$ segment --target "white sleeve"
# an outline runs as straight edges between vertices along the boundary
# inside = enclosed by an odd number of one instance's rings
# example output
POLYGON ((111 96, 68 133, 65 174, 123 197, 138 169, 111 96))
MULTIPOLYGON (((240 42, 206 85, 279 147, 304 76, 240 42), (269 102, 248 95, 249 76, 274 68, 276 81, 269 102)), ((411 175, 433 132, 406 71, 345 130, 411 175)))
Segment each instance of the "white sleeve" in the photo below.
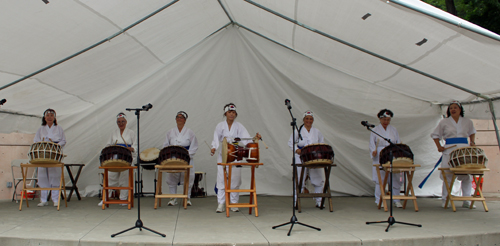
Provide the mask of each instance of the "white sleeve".
POLYGON ((189 136, 190 134, 190 143, 191 143, 189 148, 189 152, 191 159, 194 156, 198 148, 198 142, 196 137, 194 133, 195 132, 190 131, 189 136))
MULTIPOLYGON (((239 124, 238 135, 237 137, 244 138, 252 138, 245 127, 241 124, 239 124)), ((242 143, 246 145, 247 144, 252 142, 252 140, 242 140, 242 143)))
POLYGON ((373 158, 372 153, 377 150, 376 143, 377 140, 377 136, 373 133, 371 133, 369 142, 370 158, 373 158))
POLYGON ((442 139, 442 138, 444 135, 444 119, 440 121, 438 125, 431 134, 431 138, 434 139, 442 139))
MULTIPOLYGON (((295 144, 295 148, 293 149, 294 140, 293 137, 293 132, 290 136, 288 143, 288 147, 289 146, 291 150, 292 148, 294 152, 295 154, 295 152, 298 148, 297 149, 297 144, 295 144)), ((295 134, 295 142, 299 142, 297 141, 298 139, 298 134, 296 130, 294 130, 295 134)))
POLYGON ((169 136, 170 130, 169 130, 166 135, 166 138, 163 144, 163 147, 161 148, 164 148, 170 145, 169 140, 169 136))
POLYGON ((40 127, 37 131, 33 141, 35 143, 43 141, 41 135, 41 131, 42 127, 40 127))
POLYGON ((211 146, 217 150, 219 146, 220 138, 218 131, 222 130, 220 129, 219 128, 219 124, 218 124, 215 129, 214 132, 212 144, 211 146))
POLYGON ((130 131, 130 138, 132 139, 132 143, 131 146, 134 150, 135 153, 137 150, 138 145, 137 140, 137 135, 134 133, 136 132, 130 131))
POLYGON ((317 139, 318 143, 324 143, 324 137, 320 131, 318 130, 317 129, 318 133, 318 141, 317 139))
POLYGON ((64 132, 62 128, 63 127, 58 127, 59 133, 58 133, 60 136, 60 140, 58 144, 62 147, 64 147, 66 143, 66 140, 64 132))

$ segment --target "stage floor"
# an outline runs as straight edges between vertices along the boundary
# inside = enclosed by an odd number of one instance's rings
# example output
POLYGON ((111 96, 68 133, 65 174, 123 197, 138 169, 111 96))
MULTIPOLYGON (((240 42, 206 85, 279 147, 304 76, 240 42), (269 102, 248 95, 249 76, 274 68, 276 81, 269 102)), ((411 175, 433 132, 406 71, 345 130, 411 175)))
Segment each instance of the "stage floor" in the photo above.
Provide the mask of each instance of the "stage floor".
MULTIPOLYGON (((488 213, 484 211, 482 204, 476 202, 477 208, 472 210, 460 207, 454 213, 450 208, 446 209, 441 208, 441 200, 437 198, 418 198, 419 212, 415 212, 413 204, 409 203, 406 209, 394 208, 394 217, 396 221, 421 224, 422 228, 395 223, 386 233, 387 223, 366 225, 366 221, 387 221, 390 213, 377 209, 373 197, 334 197, 334 213, 314 207, 313 199, 302 199, 302 213, 296 213, 298 221, 322 229, 318 231, 296 224, 293 228, 291 236, 287 236, 290 225, 272 229, 273 226, 289 222, 292 216, 291 197, 258 196, 259 218, 248 214, 248 209, 242 209, 238 212, 231 212, 229 219, 225 213, 215 213, 216 205, 216 197, 192 198, 193 205, 186 210, 179 205, 166 207, 168 200, 164 199, 162 208, 153 209, 154 199, 150 197, 141 198, 141 216, 144 226, 167 235, 162 237, 149 231, 134 229, 111 239, 110 235, 134 226, 137 219, 137 199, 135 208, 129 209, 115 204, 104 210, 97 206, 98 198, 83 198, 80 202, 74 196, 66 207, 62 207, 58 212, 54 206, 36 207, 37 201, 31 201, 28 209, 24 202, 22 211, 18 211, 19 203, 8 201, 0 201, 0 245, 73 245, 77 246, 112 245, 333 245, 424 245, 428 246, 471 245, 500 245, 500 198, 487 198, 488 213)), ((242 196, 239 202, 248 202, 248 196, 242 196)))

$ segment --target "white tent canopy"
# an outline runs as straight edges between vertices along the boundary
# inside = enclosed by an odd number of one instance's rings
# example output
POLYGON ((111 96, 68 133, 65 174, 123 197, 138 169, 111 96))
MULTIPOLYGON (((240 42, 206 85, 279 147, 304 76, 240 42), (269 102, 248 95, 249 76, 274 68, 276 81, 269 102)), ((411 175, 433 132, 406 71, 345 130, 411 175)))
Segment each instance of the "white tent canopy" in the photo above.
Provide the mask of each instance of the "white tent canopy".
MULTIPOLYGON (((51 0, 46 6, 42 1, 0 1, 1 40, 0 81, 0 97, 8 100, 0 112, 3 125, 2 132, 19 132, 34 133, 39 126, 41 113, 49 107, 56 109, 59 124, 64 128, 68 142, 64 150, 68 156, 65 163, 86 163, 79 186, 97 190, 98 157, 112 130, 116 128, 115 116, 118 112, 152 103, 153 110, 141 114, 140 129, 141 149, 162 146, 166 132, 175 126, 175 113, 181 109, 190 114, 186 126, 196 133, 200 146, 195 158, 196 171, 207 172, 208 188, 216 182, 216 158, 209 155, 209 149, 204 142, 212 142, 214 126, 223 119, 223 105, 233 101, 238 107, 238 118, 252 134, 260 132, 270 149, 259 151, 264 167, 258 169, 257 182, 260 194, 291 195, 291 152, 287 144, 291 131, 289 114, 284 104, 285 97, 291 100, 294 114, 300 126, 303 111, 310 109, 315 113, 314 126, 320 129, 335 152, 335 164, 331 179, 332 190, 338 194, 357 195, 370 195, 373 191, 368 143, 369 133, 358 123, 364 119, 377 124, 376 114, 380 109, 389 108, 396 114, 392 124, 397 128, 404 143, 410 146, 415 156, 415 162, 424 166, 416 173, 415 182, 422 180, 440 156, 429 135, 441 117, 441 105, 451 101, 478 102, 465 106, 465 116, 478 119, 492 119, 491 107, 500 108, 500 60, 500 37, 416 0, 398 1, 327 0, 267 1, 212 0, 148 1, 51 0), (464 29, 452 22, 460 22, 464 29)), ((434 174, 424 189, 418 190, 418 195, 438 195, 441 191, 439 176, 434 174)), ((133 114, 128 112, 128 127, 136 131, 137 123, 133 114)), ((146 188, 152 186, 153 172, 144 175, 146 188)))

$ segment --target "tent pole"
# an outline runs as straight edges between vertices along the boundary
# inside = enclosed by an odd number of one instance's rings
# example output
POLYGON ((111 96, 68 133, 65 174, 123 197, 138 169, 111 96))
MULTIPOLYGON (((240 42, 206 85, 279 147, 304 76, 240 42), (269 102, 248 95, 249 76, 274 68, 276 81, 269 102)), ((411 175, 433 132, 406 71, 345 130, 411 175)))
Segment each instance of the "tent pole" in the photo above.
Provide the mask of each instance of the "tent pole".
POLYGON ((148 19, 179 1, 180 0, 174 0, 169 3, 143 18, 124 28, 109 37, 102 40, 76 53, 54 63, 25 76, 4 86, 0 87, 0 91, 27 79, 45 71, 75 57, 104 43, 107 42, 124 33, 133 27, 148 19))
POLYGON ((490 111, 491 113, 494 126, 497 140, 499 147, 500 149, 500 139, 498 127, 496 122, 496 118, 494 110, 494 106, 492 100, 487 101, 489 102, 490 111))

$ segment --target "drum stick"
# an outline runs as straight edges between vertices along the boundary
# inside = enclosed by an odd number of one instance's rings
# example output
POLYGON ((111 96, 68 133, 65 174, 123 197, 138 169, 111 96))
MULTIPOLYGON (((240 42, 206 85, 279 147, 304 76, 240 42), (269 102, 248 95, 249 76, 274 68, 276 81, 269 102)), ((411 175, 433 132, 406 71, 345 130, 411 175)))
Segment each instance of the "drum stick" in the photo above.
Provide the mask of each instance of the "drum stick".
MULTIPOLYGON (((203 141, 206 143, 207 147, 211 150, 212 149, 210 145, 205 141, 207 140, 203 141)), ((213 156, 212 152, 211 155, 212 156, 213 156)))
POLYGON ((268 148, 268 147, 265 142, 264 142, 262 138, 260 138, 260 142, 261 140, 262 142, 266 148, 267 150, 268 148))
POLYGON ((116 140, 114 145, 117 145, 117 141, 119 140, 116 140))
POLYGON ((458 145, 454 145, 450 146, 443 149, 446 150, 457 146, 458 145))
POLYGON ((121 137, 124 142, 126 149, 128 146, 124 138, 123 137, 122 135, 121 137))

